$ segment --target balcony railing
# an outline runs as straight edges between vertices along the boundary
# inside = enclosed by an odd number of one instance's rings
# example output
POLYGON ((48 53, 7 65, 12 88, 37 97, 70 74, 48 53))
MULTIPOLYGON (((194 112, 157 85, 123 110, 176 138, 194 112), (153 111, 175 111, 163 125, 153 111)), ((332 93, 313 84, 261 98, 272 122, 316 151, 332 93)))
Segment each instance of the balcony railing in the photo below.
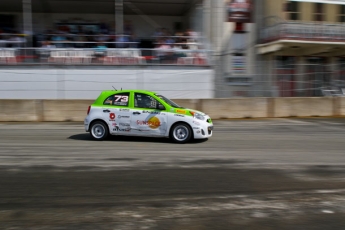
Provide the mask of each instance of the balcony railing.
POLYGON ((282 22, 266 27, 261 31, 260 40, 261 43, 266 43, 279 40, 297 40, 333 42, 345 42, 345 24, 308 23, 294 22, 282 22))
POLYGON ((181 49, 159 49, 115 48, 100 49, 94 48, 89 49, 67 48, 0 48, 0 65, 108 65, 112 66, 121 65, 169 65, 192 66, 210 66, 210 50, 199 49, 195 50, 181 49))

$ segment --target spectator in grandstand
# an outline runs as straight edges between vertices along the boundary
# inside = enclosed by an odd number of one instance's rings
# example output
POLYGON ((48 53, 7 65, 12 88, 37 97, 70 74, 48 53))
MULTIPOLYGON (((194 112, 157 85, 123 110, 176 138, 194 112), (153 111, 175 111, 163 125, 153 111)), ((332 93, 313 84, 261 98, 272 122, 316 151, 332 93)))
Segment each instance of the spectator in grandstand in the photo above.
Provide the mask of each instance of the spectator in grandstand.
POLYGON ((139 44, 139 39, 134 35, 136 34, 132 34, 130 37, 130 42, 131 42, 129 46, 131 48, 138 48, 139 44))
POLYGON ((188 29, 185 34, 187 36, 191 39, 195 39, 193 40, 197 39, 198 35, 198 33, 190 29, 188 29))
POLYGON ((168 32, 167 31, 166 37, 164 41, 165 44, 172 45, 176 42, 175 41, 171 34, 168 32))
POLYGON ((26 41, 25 35, 16 33, 17 34, 13 34, 8 40, 10 48, 11 47, 23 47, 25 44, 27 40, 26 41))
POLYGON ((51 44, 51 41, 43 41, 42 44, 41 48, 52 49, 56 48, 56 46, 51 44))
POLYGON ((97 62, 101 61, 101 59, 105 56, 106 56, 107 47, 104 44, 100 42, 100 44, 99 42, 95 48, 94 56, 95 56, 97 62))
POLYGON ((6 47, 6 42, 7 42, 5 38, 0 34, 0 47, 6 47))
POLYGON ((52 37, 52 43, 58 48, 64 48, 66 47, 66 43, 63 43, 67 41, 67 39, 61 31, 59 31, 57 32, 52 37))
POLYGON ((199 48, 198 45, 197 41, 198 37, 198 36, 197 32, 193 31, 190 29, 188 29, 185 34, 186 40, 186 44, 188 47, 188 49, 193 50, 197 50, 199 48))
POLYGON ((100 23, 100 32, 103 34, 108 34, 110 30, 108 25, 103 21, 100 23))
POLYGON ((155 51, 156 49, 156 56, 158 60, 162 63, 170 63, 174 57, 173 50, 172 52, 172 48, 170 45, 166 44, 164 38, 160 38, 157 43, 156 46, 155 51))
POLYGON ((173 46, 174 54, 174 59, 176 62, 178 58, 183 57, 187 57, 187 52, 183 50, 189 49, 186 43, 187 41, 187 39, 182 36, 177 38, 176 37, 176 41, 173 46))
POLYGON ((74 39, 75 43, 76 42, 74 46, 74 47, 79 48, 85 48, 86 46, 85 41, 86 43, 87 39, 83 33, 79 32, 77 36, 74 39))
POLYGON ((189 50, 198 50, 199 49, 198 44, 195 40, 191 39, 188 39, 187 41, 187 45, 189 50))
POLYGON ((129 40, 129 36, 127 35, 119 35, 118 37, 117 35, 116 42, 117 42, 116 45, 117 48, 127 48, 129 47, 129 43, 127 43, 131 40, 129 40))
POLYGON ((87 48, 93 48, 95 44, 93 43, 97 40, 95 40, 95 35, 93 31, 89 31, 84 35, 86 35, 85 38, 86 38, 86 42, 84 47, 87 48))
POLYGON ((162 28, 157 28, 153 36, 153 37, 157 39, 157 37, 159 37, 163 35, 162 28))
POLYGON ((102 43, 110 41, 109 40, 109 36, 107 36, 107 35, 103 33, 104 34, 99 34, 99 35, 95 37, 95 41, 102 43))
POLYGON ((176 40, 177 39, 181 39, 183 37, 184 33, 179 31, 174 34, 176 40))
POLYGON ((51 49, 55 49, 56 47, 56 46, 51 44, 51 41, 43 41, 41 42, 42 44, 41 49, 40 49, 36 51, 40 58, 42 62, 44 62, 48 61, 48 59, 50 55, 51 49))

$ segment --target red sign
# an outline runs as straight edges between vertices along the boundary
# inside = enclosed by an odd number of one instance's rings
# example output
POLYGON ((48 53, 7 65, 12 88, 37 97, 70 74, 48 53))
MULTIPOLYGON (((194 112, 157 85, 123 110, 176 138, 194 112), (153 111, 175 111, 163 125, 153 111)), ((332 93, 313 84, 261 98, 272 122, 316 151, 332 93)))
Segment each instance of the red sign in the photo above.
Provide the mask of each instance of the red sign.
POLYGON ((116 117, 115 113, 110 113, 109 116, 110 119, 113 120, 116 118, 116 117))
POLYGON ((252 15, 253 7, 252 0, 229 0, 227 4, 228 20, 228 22, 237 22, 248 23, 252 22, 252 15))

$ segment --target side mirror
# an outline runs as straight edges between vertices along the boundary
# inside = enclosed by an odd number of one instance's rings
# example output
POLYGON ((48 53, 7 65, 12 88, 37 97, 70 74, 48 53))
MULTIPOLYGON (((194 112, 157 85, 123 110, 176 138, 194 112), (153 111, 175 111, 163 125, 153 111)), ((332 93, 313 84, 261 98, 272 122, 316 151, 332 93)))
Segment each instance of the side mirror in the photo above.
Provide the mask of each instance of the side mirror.
POLYGON ((161 104, 158 105, 158 110, 165 110, 165 107, 161 104))

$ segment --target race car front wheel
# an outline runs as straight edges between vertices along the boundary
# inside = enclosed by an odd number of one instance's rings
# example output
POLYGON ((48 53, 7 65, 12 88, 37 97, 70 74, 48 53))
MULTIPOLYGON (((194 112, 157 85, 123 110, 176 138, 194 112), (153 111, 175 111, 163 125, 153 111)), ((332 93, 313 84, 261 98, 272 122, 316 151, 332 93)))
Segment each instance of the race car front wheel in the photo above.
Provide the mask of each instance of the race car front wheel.
POLYGON ((178 123, 173 126, 170 133, 170 138, 176 142, 179 143, 184 143, 188 142, 191 138, 192 137, 192 133, 190 127, 186 124, 182 123, 178 123))
POLYGON ((96 121, 91 124, 90 133, 93 139, 98 140, 102 140, 106 139, 109 133, 108 129, 105 123, 100 121, 96 121))

